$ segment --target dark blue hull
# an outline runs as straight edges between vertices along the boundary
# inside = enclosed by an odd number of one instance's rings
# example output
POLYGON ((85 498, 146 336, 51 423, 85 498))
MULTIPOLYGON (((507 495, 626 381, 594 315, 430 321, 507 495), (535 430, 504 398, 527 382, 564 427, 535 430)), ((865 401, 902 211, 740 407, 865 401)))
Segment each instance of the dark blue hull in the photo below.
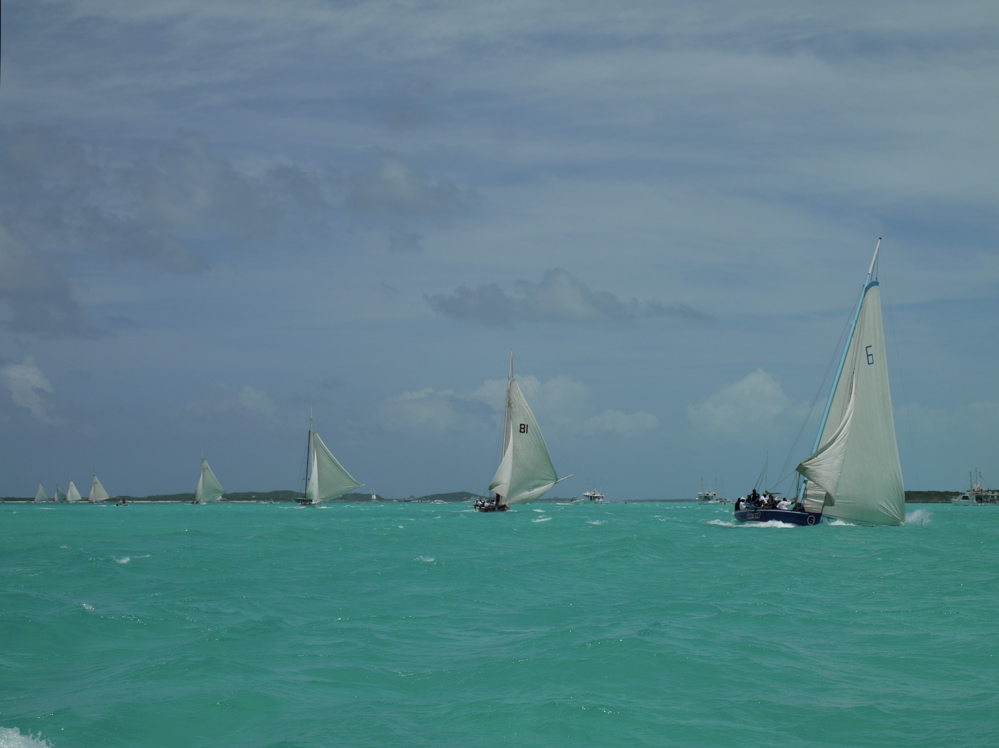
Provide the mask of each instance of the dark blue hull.
POLYGON ((735 511, 735 519, 740 522, 765 522, 776 521, 784 523, 805 526, 818 525, 822 519, 822 513, 764 508, 750 508, 741 510, 735 511))

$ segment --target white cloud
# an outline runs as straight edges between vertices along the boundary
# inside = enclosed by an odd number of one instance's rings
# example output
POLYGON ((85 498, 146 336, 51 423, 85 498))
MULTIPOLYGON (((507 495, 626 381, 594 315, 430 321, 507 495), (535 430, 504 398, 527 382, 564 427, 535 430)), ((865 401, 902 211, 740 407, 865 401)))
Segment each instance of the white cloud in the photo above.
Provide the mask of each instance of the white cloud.
POLYGON ((253 387, 247 383, 237 395, 237 400, 241 407, 250 413, 270 418, 274 416, 276 408, 273 402, 264 392, 253 387))
POLYGON ((623 301, 609 292, 591 289, 562 268, 553 268, 546 271, 539 283, 523 280, 517 281, 515 293, 507 293, 494 283, 484 284, 475 289, 460 287, 451 295, 435 295, 427 297, 427 303, 440 314, 453 319, 494 326, 508 324, 513 321, 546 322, 569 324, 604 323, 627 323, 643 317, 665 317, 689 321, 704 321, 711 317, 684 304, 655 302, 623 301))
POLYGON ((616 410, 605 410, 602 414, 588 418, 584 423, 583 433, 588 436, 593 436, 605 433, 616 436, 627 437, 633 437, 642 435, 657 429, 659 425, 658 417, 643 411, 639 411, 631 414, 616 410))
POLYGON ((28 358, 21 364, 7 364, 0 368, 0 383, 7 389, 14 404, 27 409, 35 420, 49 424, 59 422, 50 414, 51 406, 48 396, 53 395, 53 388, 45 375, 35 364, 33 358, 28 358))
POLYGON ((738 382, 724 387, 701 403, 688 406, 688 417, 695 426, 706 433, 738 438, 751 435, 760 429, 769 427, 782 415, 792 408, 791 402, 776 379, 762 369, 757 369, 738 382))

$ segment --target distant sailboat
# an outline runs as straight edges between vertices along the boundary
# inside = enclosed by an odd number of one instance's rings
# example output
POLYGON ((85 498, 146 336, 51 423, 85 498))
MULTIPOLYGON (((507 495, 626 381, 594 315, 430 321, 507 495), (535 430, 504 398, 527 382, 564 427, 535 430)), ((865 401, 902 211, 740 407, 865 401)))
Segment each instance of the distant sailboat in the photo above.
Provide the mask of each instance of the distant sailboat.
POLYGON ((71 480, 69 483, 68 491, 65 497, 67 502, 73 503, 74 502, 78 502, 82 500, 82 497, 75 485, 75 483, 71 480))
POLYGON ((41 482, 40 481, 34 500, 36 503, 40 503, 47 502, 50 500, 45 491, 41 482))
POLYGON ((55 490, 54 499, 52 499, 56 502, 64 502, 68 500, 66 494, 62 492, 59 486, 57 485, 55 490))
POLYGON ((475 508, 481 512, 506 511, 511 505, 529 502, 541 497, 557 483, 569 477, 559 479, 556 472, 540 428, 513 374, 513 357, 511 357, 506 403, 503 452, 500 464, 488 488, 495 496, 489 500, 481 499, 475 503, 475 508))
POLYGON ((797 511, 751 506, 740 509, 743 501, 737 502, 735 516, 740 521, 778 521, 806 525, 818 524, 823 516, 866 525, 898 525, 905 521, 904 489, 893 419, 886 358, 879 285, 875 271, 881 240, 879 239, 856 311, 811 454, 795 468, 805 480, 798 493, 797 511))
POLYGON ((220 483, 211 469, 204 455, 201 460, 201 470, 194 496, 194 503, 203 504, 220 500, 224 494, 224 490, 220 483))
POLYGON ((308 444, 306 486, 305 497, 299 500, 300 506, 312 505, 338 498, 352 491, 362 485, 351 476, 336 459, 314 430, 311 417, 308 444))
POLYGON ((93 476, 91 489, 87 500, 91 503, 96 503, 105 501, 111 497, 104 488, 95 474, 93 476))

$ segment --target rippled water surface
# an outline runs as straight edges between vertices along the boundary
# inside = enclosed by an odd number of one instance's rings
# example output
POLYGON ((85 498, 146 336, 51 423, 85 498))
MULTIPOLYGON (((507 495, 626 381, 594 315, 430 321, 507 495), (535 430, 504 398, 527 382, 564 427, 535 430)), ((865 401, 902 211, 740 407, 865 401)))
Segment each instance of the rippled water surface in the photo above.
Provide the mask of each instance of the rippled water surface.
POLYGON ((996 746, 999 732, 999 508, 909 505, 909 524, 893 529, 835 524, 809 528, 733 526, 729 506, 670 503, 586 505, 534 504, 506 514, 476 514, 463 505, 372 503, 300 509, 289 504, 80 506, 7 504, 0 507, 0 746, 598 746, 996 746))

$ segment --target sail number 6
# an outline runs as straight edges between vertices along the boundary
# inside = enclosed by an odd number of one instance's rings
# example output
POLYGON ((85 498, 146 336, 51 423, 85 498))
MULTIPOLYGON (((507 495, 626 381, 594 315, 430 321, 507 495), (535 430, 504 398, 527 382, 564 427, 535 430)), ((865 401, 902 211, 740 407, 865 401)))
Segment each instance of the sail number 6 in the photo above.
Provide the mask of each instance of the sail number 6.
POLYGON ((868 365, 872 365, 874 362, 874 355, 871 351, 872 346, 868 345, 865 350, 866 350, 867 361, 868 365))

